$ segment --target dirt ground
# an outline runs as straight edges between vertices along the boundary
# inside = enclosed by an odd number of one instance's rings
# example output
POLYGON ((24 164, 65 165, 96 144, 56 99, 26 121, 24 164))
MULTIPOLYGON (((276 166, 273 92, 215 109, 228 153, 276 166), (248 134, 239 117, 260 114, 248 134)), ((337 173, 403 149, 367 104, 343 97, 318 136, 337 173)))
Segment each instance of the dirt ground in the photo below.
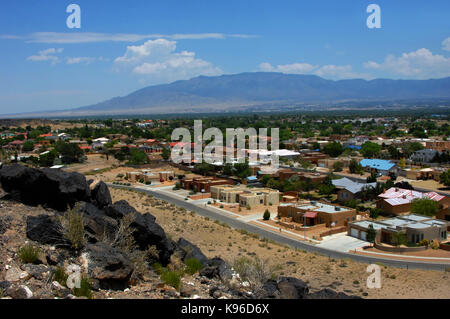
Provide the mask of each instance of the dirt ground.
MULTIPOLYGON (((105 156, 101 154, 88 154, 86 162, 79 164, 73 164, 67 167, 63 170, 78 172, 84 174, 90 175, 93 177, 99 178, 106 182, 112 182, 118 180, 117 175, 120 174, 126 175, 127 172, 139 171, 140 170, 132 167, 118 166, 122 164, 111 155, 107 161, 105 156)), ((151 169, 156 172, 161 171, 174 171, 176 175, 185 174, 185 172, 166 164, 156 164, 151 166, 147 169, 151 169)), ((169 182, 168 181, 167 186, 175 183, 169 182)), ((123 178, 122 182, 127 182, 123 178)))
POLYGON ((337 260, 316 254, 283 246, 266 240, 262 240, 251 234, 234 230, 223 224, 197 215, 149 196, 137 192, 115 189, 111 189, 112 196, 114 201, 126 199, 142 213, 148 212, 154 215, 158 222, 173 240, 183 237, 197 245, 209 257, 220 256, 231 263, 238 257, 255 255, 264 260, 271 265, 280 265, 280 270, 278 274, 297 277, 309 283, 312 291, 327 287, 348 293, 362 296, 366 298, 450 298, 450 271, 432 271, 399 269, 381 265, 382 283, 382 289, 369 289, 365 286, 368 275, 366 271, 367 264, 359 263, 349 259, 337 260))

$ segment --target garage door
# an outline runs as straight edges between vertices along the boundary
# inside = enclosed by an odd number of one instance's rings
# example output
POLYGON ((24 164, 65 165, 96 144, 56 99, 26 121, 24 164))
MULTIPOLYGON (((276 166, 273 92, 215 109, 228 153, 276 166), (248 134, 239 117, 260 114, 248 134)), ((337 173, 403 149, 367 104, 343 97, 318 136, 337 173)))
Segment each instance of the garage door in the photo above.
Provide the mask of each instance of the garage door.
POLYGON ((366 240, 367 233, 362 231, 360 233, 360 239, 362 240, 366 240))
POLYGON ((357 229, 353 228, 350 229, 350 235, 353 237, 359 238, 357 237, 359 237, 359 233, 357 229))

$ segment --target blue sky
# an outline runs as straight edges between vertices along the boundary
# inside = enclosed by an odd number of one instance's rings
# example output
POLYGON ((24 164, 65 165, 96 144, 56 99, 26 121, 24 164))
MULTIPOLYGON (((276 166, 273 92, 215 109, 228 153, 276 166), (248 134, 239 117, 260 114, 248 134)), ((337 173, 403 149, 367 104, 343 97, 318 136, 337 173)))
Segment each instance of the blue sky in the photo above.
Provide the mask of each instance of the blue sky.
POLYGON ((450 0, 421 1, 393 0, 351 0, 234 1, 199 0, 167 1, 132 0, 128 1, 82 0, 55 0, 25 1, 2 1, 0 15, 0 114, 33 111, 64 109, 92 104, 112 97, 125 95, 145 86, 205 75, 215 75, 245 72, 263 71, 318 75, 333 80, 352 78, 385 78, 424 79, 450 76, 450 0), (81 6, 81 29, 68 29, 66 8, 71 2, 81 6), (368 29, 366 7, 373 2, 381 7, 381 29, 368 29))

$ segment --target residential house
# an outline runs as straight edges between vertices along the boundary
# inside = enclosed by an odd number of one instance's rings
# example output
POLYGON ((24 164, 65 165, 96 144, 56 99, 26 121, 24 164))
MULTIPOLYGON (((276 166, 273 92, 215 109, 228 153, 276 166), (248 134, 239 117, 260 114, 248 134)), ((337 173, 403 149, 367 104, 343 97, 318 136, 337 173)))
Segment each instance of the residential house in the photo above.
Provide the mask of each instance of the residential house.
POLYGON ((373 188, 376 186, 376 182, 374 183, 363 183, 355 182, 349 179, 344 177, 344 178, 332 180, 332 184, 338 188, 338 201, 343 203, 360 198, 361 191, 367 188, 373 188))
POLYGON ((440 204, 440 208, 443 209, 447 208, 450 204, 450 197, 439 194, 435 192, 424 193, 412 190, 405 189, 393 187, 383 193, 379 195, 377 201, 376 206, 380 209, 389 214, 398 215, 405 215, 410 213, 411 206, 411 202, 415 199, 428 198, 437 202, 440 204))
POLYGON ((441 241, 447 240, 447 228, 450 223, 447 221, 436 219, 425 216, 410 214, 411 215, 400 216, 380 221, 368 221, 368 220, 353 222, 348 225, 348 235, 364 240, 367 240, 367 233, 371 225, 377 233, 377 242, 393 244, 393 234, 402 233, 406 235, 408 242, 413 243, 418 243, 425 239, 430 241, 437 239, 441 241))
POLYGON ((357 220, 357 213, 355 209, 315 201, 311 201, 308 203, 301 204, 291 203, 281 203, 278 207, 278 216, 284 218, 291 218, 293 222, 301 223, 307 226, 312 226, 320 224, 325 224, 326 227, 332 227, 347 226, 347 223, 357 220))
POLYGON ((374 170, 378 173, 382 175, 388 175, 391 173, 397 174, 398 170, 396 164, 388 160, 374 159, 364 159, 360 161, 360 164, 366 171, 370 171, 374 170))

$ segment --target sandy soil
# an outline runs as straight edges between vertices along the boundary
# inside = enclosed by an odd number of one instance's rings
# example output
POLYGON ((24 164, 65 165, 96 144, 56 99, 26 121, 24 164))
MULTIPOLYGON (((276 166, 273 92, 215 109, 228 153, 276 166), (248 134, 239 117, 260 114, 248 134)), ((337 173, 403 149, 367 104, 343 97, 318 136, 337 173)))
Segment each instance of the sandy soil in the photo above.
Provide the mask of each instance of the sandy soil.
POLYGON ((352 294, 363 296, 367 293, 367 298, 450 298, 450 272, 400 269, 382 266, 382 289, 368 289, 365 284, 368 276, 366 269, 367 265, 350 260, 336 260, 316 254, 304 251, 296 250, 242 233, 218 222, 199 216, 192 212, 188 212, 147 195, 136 192, 115 189, 111 189, 112 196, 114 201, 124 199, 129 201, 142 213, 149 212, 156 217, 157 221, 174 240, 183 237, 199 246, 208 257, 220 256, 230 262, 241 256, 257 256, 271 265, 277 265, 281 267, 280 274, 297 277, 308 282, 312 291, 326 287, 352 294))

